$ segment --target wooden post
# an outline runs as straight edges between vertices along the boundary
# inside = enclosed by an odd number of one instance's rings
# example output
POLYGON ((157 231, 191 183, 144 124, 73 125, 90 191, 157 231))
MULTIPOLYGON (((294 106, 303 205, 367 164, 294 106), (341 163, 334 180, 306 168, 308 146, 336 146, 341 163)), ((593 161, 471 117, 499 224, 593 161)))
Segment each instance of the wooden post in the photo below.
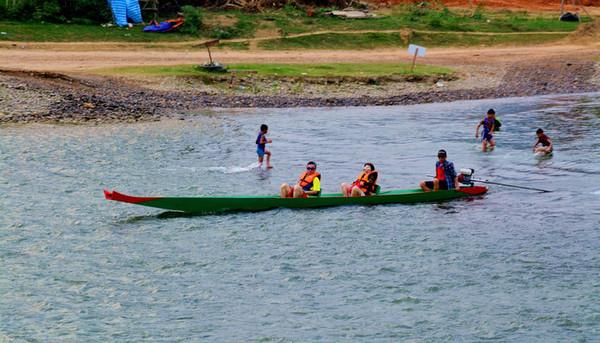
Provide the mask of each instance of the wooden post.
POLYGON ((204 45, 207 49, 209 57, 210 63, 212 66, 213 62, 211 52, 209 47, 212 46, 218 45, 220 41, 219 39, 215 39, 203 43, 202 45, 204 45))
POLYGON ((208 43, 206 46, 208 53, 211 66, 213 63, 213 62, 210 50, 208 43))
POLYGON ((415 66, 416 60, 419 50, 419 48, 416 48, 415 51, 412 62, 411 71, 411 72, 413 71, 415 66))

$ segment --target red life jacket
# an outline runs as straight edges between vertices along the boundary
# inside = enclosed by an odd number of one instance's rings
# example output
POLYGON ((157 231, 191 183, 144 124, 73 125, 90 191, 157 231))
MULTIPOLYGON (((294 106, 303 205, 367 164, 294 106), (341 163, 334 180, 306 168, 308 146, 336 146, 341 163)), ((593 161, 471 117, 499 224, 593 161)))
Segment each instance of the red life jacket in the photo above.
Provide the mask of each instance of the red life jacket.
POLYGON ((445 181, 446 179, 445 171, 443 165, 444 164, 439 164, 441 165, 436 168, 436 178, 441 181, 445 181))
POLYGON ((299 185, 306 191, 310 191, 313 185, 313 181, 315 178, 319 178, 319 182, 321 178, 321 173, 315 171, 314 173, 310 174, 309 175, 307 171, 304 171, 300 176, 298 184, 299 185))
POLYGON ((363 172, 361 173, 358 178, 353 184, 357 186, 366 194, 370 194, 375 192, 376 190, 376 183, 378 175, 378 171, 371 171, 367 173, 363 172), (375 177, 373 182, 370 180, 369 176, 371 176, 371 180, 373 178, 370 174, 374 174, 375 177))

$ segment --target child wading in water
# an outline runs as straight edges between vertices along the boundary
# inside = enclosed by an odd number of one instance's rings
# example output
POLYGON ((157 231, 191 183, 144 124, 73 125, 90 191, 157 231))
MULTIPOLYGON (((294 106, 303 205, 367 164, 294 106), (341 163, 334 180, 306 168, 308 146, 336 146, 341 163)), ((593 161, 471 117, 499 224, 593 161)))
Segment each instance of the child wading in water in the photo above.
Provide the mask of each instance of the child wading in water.
POLYGON ((482 138, 482 151, 485 152, 487 151, 488 143, 491 150, 495 147, 495 142, 493 138, 493 134, 495 129, 495 121, 496 123, 495 113, 494 109, 489 109, 485 118, 477 125, 475 137, 478 138, 479 136, 479 128, 483 125, 482 138))
POLYGON ((544 133, 543 129, 539 128, 536 132, 537 139, 533 147, 534 154, 535 153, 542 153, 547 155, 553 152, 553 145, 551 139, 544 133), (541 147, 537 146, 541 144, 541 147))
POLYGON ((272 165, 270 163, 271 152, 266 149, 266 143, 272 143, 272 140, 265 137, 268 131, 268 127, 266 124, 262 124, 256 140, 257 147, 257 151, 259 168, 262 166, 263 160, 264 155, 266 155, 266 168, 272 168, 272 165))

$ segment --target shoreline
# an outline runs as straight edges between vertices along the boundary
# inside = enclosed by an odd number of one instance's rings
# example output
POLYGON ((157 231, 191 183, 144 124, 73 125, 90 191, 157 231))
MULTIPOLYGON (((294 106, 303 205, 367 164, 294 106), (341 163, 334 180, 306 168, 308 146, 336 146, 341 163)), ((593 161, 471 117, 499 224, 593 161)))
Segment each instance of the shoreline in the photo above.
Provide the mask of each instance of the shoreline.
POLYGON ((117 122, 155 121, 164 118, 183 118, 181 113, 198 114, 213 108, 279 108, 410 105, 427 103, 558 94, 587 93, 600 91, 600 62, 573 58, 518 63, 480 66, 468 66, 462 69, 458 80, 392 81, 379 82, 339 81, 322 84, 303 83, 297 80, 240 80, 233 90, 204 84, 201 80, 180 78, 145 80, 137 80, 80 74, 74 75, 46 72, 0 70, 0 124, 15 123, 38 123, 43 122, 81 124, 117 122), (251 86, 257 94, 247 94, 251 86), (275 82, 277 89, 272 89, 275 82))

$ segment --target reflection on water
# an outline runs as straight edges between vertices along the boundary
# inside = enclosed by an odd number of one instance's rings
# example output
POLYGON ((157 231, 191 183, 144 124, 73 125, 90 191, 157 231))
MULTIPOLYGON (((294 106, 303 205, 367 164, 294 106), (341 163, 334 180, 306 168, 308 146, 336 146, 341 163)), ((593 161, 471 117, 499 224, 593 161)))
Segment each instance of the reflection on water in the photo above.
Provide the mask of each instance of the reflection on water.
POLYGON ((0 127, 0 273, 0 336, 17 341, 370 341, 374 340, 477 341, 488 339, 503 341, 593 341, 600 324, 596 273, 599 262, 600 179, 599 94, 463 102, 396 107, 227 110, 182 121, 90 127, 38 125, 0 127), (458 168, 473 167, 477 178, 553 190, 541 193, 490 185, 488 196, 437 204, 394 205, 297 210, 281 209, 265 212, 202 216, 189 216, 103 200, 103 187, 138 195, 274 194, 282 182, 294 182, 308 160, 317 161, 325 192, 337 192, 340 183, 354 180, 366 160, 379 168, 382 188, 413 188, 433 170, 437 149, 445 148, 458 168), (494 151, 482 154, 473 130, 485 111, 493 106, 504 123, 494 151), (260 124, 269 123, 274 170, 257 170, 254 140, 260 124), (531 153, 537 127, 543 127, 556 146, 553 156, 537 157, 531 153))

